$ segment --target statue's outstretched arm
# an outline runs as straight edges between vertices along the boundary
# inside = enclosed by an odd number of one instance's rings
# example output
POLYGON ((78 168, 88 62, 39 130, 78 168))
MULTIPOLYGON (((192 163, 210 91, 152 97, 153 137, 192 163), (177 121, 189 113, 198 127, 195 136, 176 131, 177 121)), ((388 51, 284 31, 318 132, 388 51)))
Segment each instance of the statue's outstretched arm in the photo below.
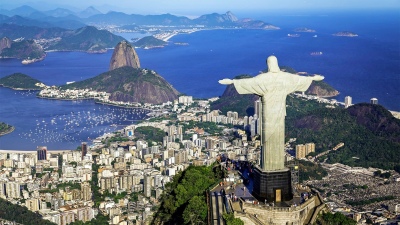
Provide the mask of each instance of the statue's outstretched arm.
POLYGON ((230 85, 228 84, 233 84, 233 80, 231 79, 225 79, 217 81, 221 84, 230 85))
POLYGON ((324 76, 318 75, 317 74, 313 76, 312 79, 312 80, 319 81, 323 80, 324 78, 324 76))

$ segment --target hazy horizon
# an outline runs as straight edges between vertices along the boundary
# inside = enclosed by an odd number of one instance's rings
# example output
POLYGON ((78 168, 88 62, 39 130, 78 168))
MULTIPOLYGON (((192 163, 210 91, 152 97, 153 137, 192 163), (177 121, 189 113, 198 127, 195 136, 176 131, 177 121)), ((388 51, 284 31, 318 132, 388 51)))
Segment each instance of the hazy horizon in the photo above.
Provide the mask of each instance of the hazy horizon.
POLYGON ((13 0, 15 1, 0 4, 0 8, 10 10, 24 5, 28 5, 40 11, 51 10, 58 8, 64 8, 75 11, 81 11, 91 6, 104 13, 111 11, 118 11, 130 14, 159 14, 168 13, 185 16, 193 17, 208 13, 222 13, 229 11, 240 14, 244 12, 266 12, 270 13, 276 11, 285 12, 283 11, 308 10, 340 10, 371 9, 378 10, 385 9, 395 9, 400 8, 400 2, 396 0, 385 0, 381 1, 369 0, 331 1, 309 0, 302 1, 292 0, 283 0, 278 3, 274 1, 268 0, 233 1, 225 0, 215 1, 211 0, 195 1, 172 0, 168 1, 158 0, 143 1, 121 0, 116 4, 108 0, 87 0, 85 1, 71 0, 66 3, 57 3, 51 0, 30 1, 28 0, 13 0))

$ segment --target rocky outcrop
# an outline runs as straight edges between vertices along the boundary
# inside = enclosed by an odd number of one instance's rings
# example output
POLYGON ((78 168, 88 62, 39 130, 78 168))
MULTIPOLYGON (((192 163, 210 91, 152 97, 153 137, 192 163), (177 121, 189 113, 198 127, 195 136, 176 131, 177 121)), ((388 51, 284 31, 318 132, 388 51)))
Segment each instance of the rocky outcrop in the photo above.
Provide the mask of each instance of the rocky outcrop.
POLYGON ((121 41, 115 48, 110 63, 110 71, 101 74, 95 77, 82 81, 66 85, 61 88, 66 89, 85 89, 87 88, 98 91, 102 91, 110 93, 110 100, 117 101, 130 102, 145 103, 160 104, 177 99, 179 92, 175 89, 162 77, 154 71, 145 69, 140 69, 140 65, 138 56, 133 47, 127 41, 121 41))
POLYGON ((140 65, 139 58, 133 46, 126 41, 121 41, 123 42, 118 43, 115 48, 112 56, 110 61, 110 65, 109 69, 110 71, 121 67, 127 66, 135 68, 140 68, 140 65))
POLYGON ((101 74, 93 78, 63 86, 61 87, 64 89, 84 89, 89 88, 98 91, 104 91, 111 94, 110 100, 116 101, 131 102, 146 103, 159 104, 177 99, 179 92, 175 89, 163 78, 155 72, 151 70, 137 69, 129 66, 125 66, 101 74))
POLYGON ((2 50, 6 48, 10 48, 12 43, 12 40, 6 37, 3 37, 0 41, 0 55, 2 51, 2 50))
MULTIPOLYGON (((14 58, 23 59, 23 64, 26 60, 26 63, 36 62, 37 61, 42 60, 45 58, 46 54, 44 50, 41 45, 37 44, 35 41, 31 40, 21 40, 23 41, 11 42, 10 48, 3 48, 0 54, 0 58, 14 58)), ((8 44, 8 40, 4 40, 4 42, 8 44)))
POLYGON ((312 83, 306 92, 307 95, 315 95, 319 97, 333 97, 338 95, 340 93, 324 81, 317 81, 319 82, 313 81, 312 83))

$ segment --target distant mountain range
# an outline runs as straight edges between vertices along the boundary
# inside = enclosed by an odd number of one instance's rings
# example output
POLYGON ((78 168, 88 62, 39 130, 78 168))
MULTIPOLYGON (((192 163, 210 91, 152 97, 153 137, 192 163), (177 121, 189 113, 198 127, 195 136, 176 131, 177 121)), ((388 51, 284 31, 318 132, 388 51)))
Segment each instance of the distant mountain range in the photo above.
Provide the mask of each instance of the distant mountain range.
POLYGON ((81 11, 77 12, 72 11, 68 9, 61 8, 57 8, 52 10, 45 11, 41 11, 29 6, 25 5, 21 6, 11 10, 0 9, 0 14, 11 16, 17 15, 25 17, 37 17, 41 15, 45 17, 47 16, 56 17, 64 17, 72 15, 81 18, 85 18, 98 14, 102 14, 100 11, 93 7, 92 6, 85 9, 81 11))
MULTIPOLYGON (((115 35, 108 31, 104 30, 99 30, 92 26, 87 26, 74 30, 70 30, 54 27, 44 28, 33 26, 23 26, 12 24, 0 24, 0 38, 5 37, 12 39, 22 39, 29 40, 36 39, 39 44, 43 46, 44 50, 73 51, 100 52, 105 52, 107 48, 112 48, 125 38, 115 35), (44 39, 46 40, 39 40, 44 39)), ((23 56, 15 57, 16 58, 27 58, 23 56)))
POLYGON ((59 8, 47 11, 40 11, 26 5, 10 10, 0 9, 0 24, 3 23, 23 25, 33 25, 46 28, 51 26, 60 27, 68 29, 75 29, 87 25, 94 25, 98 24, 105 25, 115 25, 119 26, 130 25, 157 25, 180 26, 195 26, 218 27, 235 27, 253 29, 280 29, 271 24, 258 20, 248 19, 238 19, 233 13, 228 11, 224 14, 215 13, 203 15, 197 18, 193 19, 183 16, 176 16, 171 14, 153 15, 125 14, 127 13, 111 11, 105 14, 102 13, 93 7, 91 7, 79 12, 74 12, 67 9, 59 8), (23 18, 28 21, 22 21, 23 18))
MULTIPOLYGON (((277 27, 259 20, 245 19, 239 19, 231 12, 227 12, 223 14, 214 13, 203 15, 194 19, 182 16, 176 16, 171 14, 151 15, 126 14, 121 12, 117 12, 111 11, 105 14, 96 9, 91 7, 79 12, 75 12, 68 9, 58 8, 46 11, 41 11, 26 5, 10 10, 0 9, 0 39, 6 37, 12 40, 25 41, 23 49, 37 49, 37 45, 41 46, 45 51, 53 50, 60 51, 70 51, 105 52, 107 48, 113 48, 118 43, 125 39, 110 32, 116 29, 128 29, 133 28, 138 31, 151 32, 149 26, 151 25, 163 27, 168 26, 172 29, 193 28, 234 28, 257 29, 280 29, 277 27)), ((18 45, 14 45, 2 50, 8 54, 1 57, 6 57, 26 59, 32 59, 32 54, 28 51, 13 48, 18 45)), ((134 45, 149 47, 161 46, 167 44, 150 37, 134 45)), ((42 59, 44 55, 40 54, 42 59)))

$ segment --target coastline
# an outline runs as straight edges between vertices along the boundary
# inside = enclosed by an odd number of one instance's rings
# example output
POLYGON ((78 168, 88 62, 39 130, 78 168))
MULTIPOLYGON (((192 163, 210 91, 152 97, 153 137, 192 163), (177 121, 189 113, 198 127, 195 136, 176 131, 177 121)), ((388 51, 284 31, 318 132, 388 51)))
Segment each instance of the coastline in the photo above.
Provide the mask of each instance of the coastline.
POLYGON ((93 100, 95 104, 99 104, 113 106, 121 108, 130 108, 143 109, 151 111, 153 111, 154 110, 144 107, 132 106, 128 106, 124 104, 121 105, 110 103, 100 101, 96 101, 96 98, 89 97, 83 98, 68 99, 66 98, 53 98, 41 96, 37 95, 36 97, 38 98, 52 100, 70 101, 90 100, 93 100))
POLYGON ((0 87, 8 88, 13 90, 20 91, 39 91, 42 89, 33 89, 19 88, 12 87, 6 86, 2 84, 0 84, 0 87))
POLYGON ((39 58, 29 59, 25 59, 20 62, 24 65, 26 65, 37 62, 44 60, 46 58, 47 54, 45 54, 45 55, 39 58))
POLYGON ((400 112, 396 111, 389 110, 389 111, 395 118, 400 119, 400 112))
MULTIPOLYGON (((0 153, 16 153, 31 154, 35 154, 37 153, 36 150, 32 149, 34 150, 1 150, 0 148, 0 153)), ((53 153, 62 153, 66 152, 75 151, 71 149, 72 150, 47 150, 48 152, 53 153)))
POLYGON ((0 133, 0 137, 11 133, 15 130, 15 127, 14 126, 10 126, 12 127, 8 130, 4 132, 0 133))

